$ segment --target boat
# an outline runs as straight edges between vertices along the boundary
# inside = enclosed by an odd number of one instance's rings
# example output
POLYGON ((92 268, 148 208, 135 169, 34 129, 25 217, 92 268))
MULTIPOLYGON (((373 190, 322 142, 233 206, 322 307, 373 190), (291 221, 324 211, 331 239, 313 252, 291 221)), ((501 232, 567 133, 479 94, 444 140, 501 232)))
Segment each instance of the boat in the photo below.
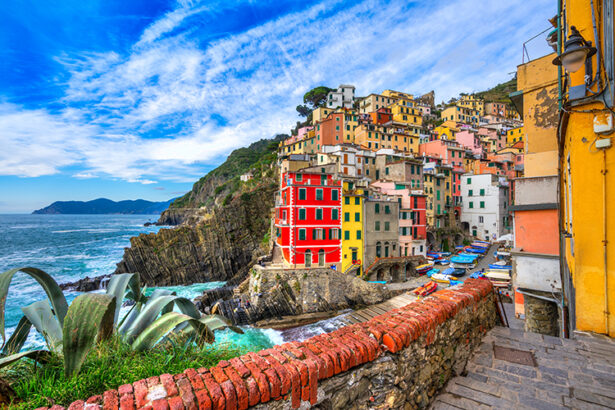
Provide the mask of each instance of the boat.
POLYGON ((432 293, 437 290, 437 283, 433 281, 430 281, 424 285, 413 290, 411 292, 418 296, 423 297, 428 295, 432 293))
POLYGON ((416 268, 416 272, 420 275, 426 274, 429 270, 433 268, 434 265, 433 262, 429 262, 429 263, 417 266, 416 268))
POLYGON ((437 282, 450 284, 450 280, 456 280, 459 278, 450 275, 446 275, 439 273, 435 273, 437 274, 432 275, 431 279, 437 282))
POLYGON ((429 277, 433 276, 432 275, 432 274, 437 273, 441 270, 437 268, 433 268, 427 272, 426 275, 429 277))

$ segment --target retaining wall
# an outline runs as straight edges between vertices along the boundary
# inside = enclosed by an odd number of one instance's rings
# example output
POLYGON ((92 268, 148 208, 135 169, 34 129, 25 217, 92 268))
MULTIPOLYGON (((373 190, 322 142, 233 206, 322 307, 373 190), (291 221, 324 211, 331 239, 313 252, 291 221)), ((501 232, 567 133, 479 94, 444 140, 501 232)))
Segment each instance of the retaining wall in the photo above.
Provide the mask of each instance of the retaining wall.
MULTIPOLYGON (((246 409, 253 406, 260 409, 323 408, 422 408, 427 406, 437 392, 450 378, 462 371, 473 348, 479 344, 482 337, 496 323, 495 302, 490 281, 469 279, 460 287, 438 291, 430 296, 362 323, 349 326, 299 342, 292 342, 218 363, 212 368, 188 369, 183 373, 174 376, 166 374, 138 381, 70 405, 68 409, 246 409)), ((61 406, 53 406, 51 410, 62 410, 61 406)))

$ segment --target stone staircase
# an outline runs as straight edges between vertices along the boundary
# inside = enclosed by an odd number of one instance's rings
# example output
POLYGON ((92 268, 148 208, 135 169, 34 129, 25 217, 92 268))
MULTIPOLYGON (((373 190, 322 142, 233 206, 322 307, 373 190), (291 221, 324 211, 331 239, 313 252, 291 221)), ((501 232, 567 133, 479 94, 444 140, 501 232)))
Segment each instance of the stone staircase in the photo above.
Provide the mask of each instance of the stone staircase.
POLYGON ((575 334, 573 339, 565 339, 537 334, 509 328, 496 327, 487 334, 468 362, 465 375, 452 378, 432 403, 431 409, 479 409, 483 408, 526 409, 615 409, 615 340, 586 334, 575 334), (508 354, 496 358, 494 346, 513 349, 514 351, 504 349, 508 354), (519 364, 524 361, 519 356, 525 357, 525 364, 519 364))

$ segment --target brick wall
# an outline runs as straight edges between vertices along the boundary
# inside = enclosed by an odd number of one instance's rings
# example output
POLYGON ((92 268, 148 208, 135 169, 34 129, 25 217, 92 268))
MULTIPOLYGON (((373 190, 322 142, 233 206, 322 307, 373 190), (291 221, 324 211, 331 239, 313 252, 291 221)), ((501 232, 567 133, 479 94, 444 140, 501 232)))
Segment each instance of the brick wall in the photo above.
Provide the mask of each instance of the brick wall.
MULTIPOLYGON (((353 406, 360 408, 387 407, 426 407, 437 391, 453 375, 461 372, 473 347, 477 345, 485 332, 495 324, 496 318, 492 289, 489 281, 468 279, 462 287, 438 291, 430 296, 362 323, 341 328, 331 333, 319 335, 302 342, 292 342, 218 363, 212 368, 188 369, 183 373, 175 375, 165 374, 128 384, 82 401, 73 402, 67 409, 244 409, 258 405, 262 408, 306 408, 317 405, 327 408, 343 408, 353 406)), ((51 410, 62 410, 62 406, 52 406, 51 410)))

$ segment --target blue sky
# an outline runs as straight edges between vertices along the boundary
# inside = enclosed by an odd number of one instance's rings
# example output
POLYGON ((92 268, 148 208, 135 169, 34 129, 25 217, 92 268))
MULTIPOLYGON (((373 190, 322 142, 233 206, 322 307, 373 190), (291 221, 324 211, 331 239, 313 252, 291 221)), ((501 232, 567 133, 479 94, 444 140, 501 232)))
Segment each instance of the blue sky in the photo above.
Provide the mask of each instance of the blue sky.
MULTIPOLYGON (((554 0, 487 2, 475 0, 390 1, 259 1, 65 0, 56 2, 15 0, 5 3, 0 11, 0 212, 28 212, 57 200, 87 200, 97 198, 167 200, 189 190, 194 181, 221 162, 231 150, 287 130, 298 120, 295 108, 306 91, 317 85, 355 84, 359 96, 389 88, 417 93, 435 90, 437 101, 446 100, 462 92, 479 91, 509 79, 521 60, 522 42, 547 28, 557 6, 554 0)), ((532 59, 549 52, 541 38, 529 46, 532 59)))

